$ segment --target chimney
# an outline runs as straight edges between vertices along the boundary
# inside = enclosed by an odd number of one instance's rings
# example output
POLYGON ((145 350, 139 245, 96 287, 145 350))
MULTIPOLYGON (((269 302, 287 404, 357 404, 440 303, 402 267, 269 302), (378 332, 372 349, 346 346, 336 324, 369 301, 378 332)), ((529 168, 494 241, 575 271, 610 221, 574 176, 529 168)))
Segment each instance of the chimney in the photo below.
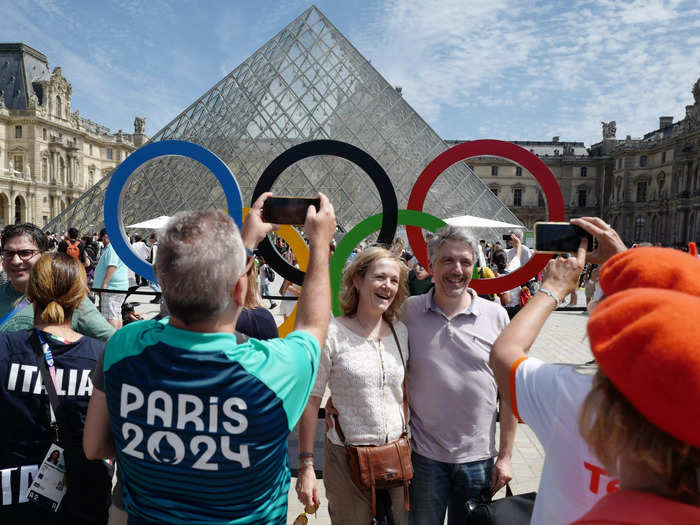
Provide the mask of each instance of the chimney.
POLYGON ((659 119, 659 127, 660 129, 664 129, 672 126, 673 122, 673 116, 660 116, 659 119))

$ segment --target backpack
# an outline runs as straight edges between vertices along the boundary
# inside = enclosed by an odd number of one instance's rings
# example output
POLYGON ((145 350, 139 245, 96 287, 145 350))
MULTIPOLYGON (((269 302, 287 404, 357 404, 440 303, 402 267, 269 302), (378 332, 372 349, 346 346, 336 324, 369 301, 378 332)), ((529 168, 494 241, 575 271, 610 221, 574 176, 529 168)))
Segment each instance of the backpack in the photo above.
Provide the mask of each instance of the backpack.
POLYGON ((270 283, 275 281, 275 274, 272 270, 268 265, 265 265, 264 269, 266 278, 270 283))
POLYGON ((75 259, 80 259, 79 241, 71 242, 69 239, 65 242, 67 243, 66 254, 75 259))

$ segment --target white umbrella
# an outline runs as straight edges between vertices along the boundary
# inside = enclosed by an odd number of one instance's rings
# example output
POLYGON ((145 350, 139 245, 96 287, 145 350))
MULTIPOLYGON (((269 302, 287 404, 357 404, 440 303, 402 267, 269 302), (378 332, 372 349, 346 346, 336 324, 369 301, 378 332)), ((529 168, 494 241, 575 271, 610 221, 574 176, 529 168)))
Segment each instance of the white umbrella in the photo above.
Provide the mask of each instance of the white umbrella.
POLYGON ((161 216, 148 220, 127 226, 125 228, 131 228, 154 229, 160 229, 164 227, 171 218, 168 216, 161 216))
POLYGON ((471 228, 514 228, 523 229, 523 226, 519 224, 513 224, 475 216, 465 215, 445 219, 445 222, 451 225, 455 226, 471 228))

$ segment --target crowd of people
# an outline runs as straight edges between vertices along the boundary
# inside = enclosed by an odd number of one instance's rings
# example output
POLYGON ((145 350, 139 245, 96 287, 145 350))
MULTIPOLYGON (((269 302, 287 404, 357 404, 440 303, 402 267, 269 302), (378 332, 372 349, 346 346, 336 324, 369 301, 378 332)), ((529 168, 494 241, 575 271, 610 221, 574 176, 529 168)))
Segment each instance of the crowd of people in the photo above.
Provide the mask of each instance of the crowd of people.
POLYGON ((277 281, 297 306, 294 330, 282 339, 264 301, 276 276, 253 251, 278 226, 262 221, 262 207, 268 192, 255 201, 240 231, 224 211, 178 212, 150 243, 135 237, 132 250, 153 263, 158 283, 137 279, 162 294, 162 313, 144 321, 128 306, 129 323, 122 323, 122 308, 130 280, 105 231, 83 241, 73 228, 54 249, 48 236, 31 224, 8 225, 2 232, 0 254, 8 282, 0 286, 0 409, 5 419, 0 435, 1 522, 62 524, 285 523, 290 479, 286 439, 298 423, 300 448, 296 495, 311 513, 320 503, 314 449, 319 410, 329 392, 323 468, 325 491, 332 524, 398 524, 429 525, 464 524, 474 501, 487 501, 513 478, 512 452, 519 419, 531 427, 547 455, 531 519, 534 524, 582 523, 700 523, 700 338, 692 318, 700 313, 700 259, 675 250, 653 247, 627 249, 613 229, 598 217, 571 220, 598 240, 596 250, 587 252, 584 239, 575 255, 552 258, 532 287, 519 287, 499 295, 480 297, 470 286, 471 279, 504 275, 527 263, 532 255, 515 229, 502 249, 477 241, 467 230, 450 225, 426 237, 430 264, 423 268, 402 245, 358 247, 344 269, 340 299, 343 315, 332 319, 329 265, 336 227, 333 206, 321 193, 319 209, 310 206, 303 229, 310 253, 303 286, 277 281), (551 365, 527 355, 550 314, 582 286, 589 304, 588 338, 595 361, 594 366, 551 365), (410 442, 410 451, 391 482, 370 468, 358 471, 357 459, 410 442), (101 314, 89 298, 90 288, 99 289, 101 314))

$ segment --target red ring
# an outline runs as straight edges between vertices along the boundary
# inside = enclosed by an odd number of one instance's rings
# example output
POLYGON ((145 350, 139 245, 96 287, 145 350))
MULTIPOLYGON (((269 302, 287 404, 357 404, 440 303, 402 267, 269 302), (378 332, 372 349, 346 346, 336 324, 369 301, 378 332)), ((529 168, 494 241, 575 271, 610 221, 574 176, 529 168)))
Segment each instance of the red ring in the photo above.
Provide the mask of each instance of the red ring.
MULTIPOLYGON (((495 140, 476 140, 456 145, 445 151, 430 162, 416 180, 407 204, 407 209, 411 210, 422 211, 428 191, 439 175, 455 163, 477 156, 496 156, 510 160, 520 165, 534 176, 542 188, 549 210, 548 220, 555 222, 564 221, 565 211, 561 190, 552 172, 536 155, 517 145, 507 142, 495 140)), ((533 256, 528 263, 512 273, 493 279, 472 279, 470 286, 480 294, 489 294, 503 292, 522 285, 544 268, 551 256, 546 253, 533 256)), ((407 237, 413 253, 424 267, 428 267, 427 246, 422 236, 420 227, 406 226, 407 237)))

